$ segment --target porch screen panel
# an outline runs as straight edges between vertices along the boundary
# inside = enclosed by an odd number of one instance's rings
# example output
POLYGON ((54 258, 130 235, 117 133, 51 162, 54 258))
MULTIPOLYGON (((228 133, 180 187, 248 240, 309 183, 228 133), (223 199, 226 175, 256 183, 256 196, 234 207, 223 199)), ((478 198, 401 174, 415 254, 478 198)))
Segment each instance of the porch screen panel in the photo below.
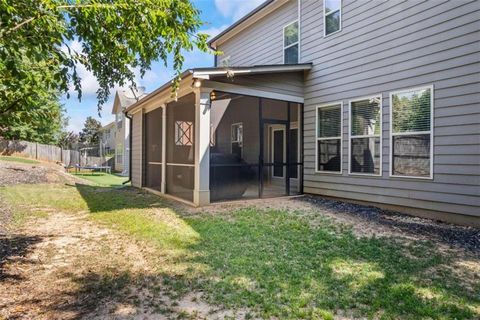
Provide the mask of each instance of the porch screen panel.
POLYGON ((162 108, 158 108, 145 114, 145 170, 146 186, 153 189, 160 190, 162 178, 162 141, 163 137, 162 118, 163 112, 162 108))
POLYGON ((258 108, 259 102, 258 98, 214 91, 212 95, 211 120, 210 159, 210 188, 211 202, 216 201, 254 198, 258 197, 258 189, 259 133, 259 112, 258 108))
POLYGON ((195 145, 194 141, 195 121, 195 98, 194 94, 190 94, 181 98, 176 102, 171 103, 167 105, 167 117, 166 158, 167 162, 166 169, 166 192, 172 195, 189 201, 193 201, 194 178, 194 151, 195 145))

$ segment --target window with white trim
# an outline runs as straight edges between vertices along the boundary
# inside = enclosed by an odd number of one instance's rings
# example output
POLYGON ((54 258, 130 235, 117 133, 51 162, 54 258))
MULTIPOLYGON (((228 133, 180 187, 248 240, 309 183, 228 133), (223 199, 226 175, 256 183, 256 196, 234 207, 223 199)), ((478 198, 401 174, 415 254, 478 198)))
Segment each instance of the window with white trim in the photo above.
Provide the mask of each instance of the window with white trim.
POLYGON ((333 33, 337 32, 341 30, 341 0, 324 0, 324 36, 327 36, 333 33))
POLYGON ((193 144, 193 122, 189 121, 175 121, 175 145, 180 146, 192 146, 193 144))
POLYGON ((432 143, 433 136, 432 132, 433 128, 433 87, 424 87, 399 91, 391 93, 390 97, 391 113, 390 123, 391 141, 390 175, 395 176, 406 177, 433 178, 433 141, 432 143))
POLYGON ((298 60, 299 42, 298 25, 298 21, 295 21, 284 27, 283 31, 284 45, 284 64, 297 64, 299 59, 298 60))
POLYGON ((123 162, 123 145, 121 144, 117 144, 117 146, 115 150, 116 154, 116 161, 118 164, 122 164, 123 162))
POLYGON ((243 144, 243 123, 236 123, 231 125, 231 153, 239 157, 240 158, 242 158, 243 144))
POLYGON ((317 107, 316 126, 316 172, 326 172, 341 173, 342 147, 342 105, 339 101, 339 103, 322 106, 317 107))
POLYGON ((350 114, 349 118, 350 124, 350 150, 349 173, 356 174, 381 175, 381 163, 382 159, 381 150, 382 110, 381 96, 365 98, 357 100, 350 101, 350 114))

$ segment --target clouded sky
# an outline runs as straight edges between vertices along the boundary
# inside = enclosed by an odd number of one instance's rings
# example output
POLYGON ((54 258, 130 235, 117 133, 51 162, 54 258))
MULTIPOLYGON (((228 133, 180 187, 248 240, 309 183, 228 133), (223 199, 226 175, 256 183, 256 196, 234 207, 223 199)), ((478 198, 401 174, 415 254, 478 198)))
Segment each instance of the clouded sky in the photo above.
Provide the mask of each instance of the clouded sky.
MULTIPOLYGON (((70 99, 62 99, 69 117, 70 117, 68 130, 76 132, 80 131, 86 118, 92 116, 100 120, 104 126, 115 119, 111 113, 115 88, 112 92, 110 101, 105 104, 101 113, 101 117, 98 116, 97 107, 96 92, 98 85, 94 76, 80 65, 79 73, 82 78, 82 102, 78 101, 76 94, 72 90, 70 99)), ((207 33, 213 36, 217 34, 260 4, 265 0, 192 0, 196 7, 201 10, 201 18, 205 23, 201 30, 203 33, 207 33)), ((152 91, 172 78, 173 72, 170 67, 165 68, 163 63, 155 62, 150 69, 141 80, 137 71, 137 83, 142 86, 146 87, 147 93, 152 91)), ((185 60, 184 69, 195 67, 204 67, 213 66, 213 56, 196 51, 185 54, 185 60)), ((73 47, 81 45, 78 43, 72 43, 73 47)))

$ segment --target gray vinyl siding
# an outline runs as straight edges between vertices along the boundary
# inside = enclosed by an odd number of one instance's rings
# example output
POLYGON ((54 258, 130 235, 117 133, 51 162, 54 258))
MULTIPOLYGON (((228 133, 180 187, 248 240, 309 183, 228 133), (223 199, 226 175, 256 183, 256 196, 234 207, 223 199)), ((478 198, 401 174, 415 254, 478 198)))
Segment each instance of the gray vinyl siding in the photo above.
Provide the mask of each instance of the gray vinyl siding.
MULTIPOLYGON (((323 1, 301 1, 300 40, 300 62, 313 62, 313 69, 304 77, 304 130, 304 192, 316 194, 475 216, 480 217, 480 19, 480 1, 454 0, 417 1, 342 0, 342 31, 323 38, 323 1), (434 179, 430 180, 389 177, 390 154, 389 93, 396 90, 434 85, 434 179), (349 99, 381 94, 383 103, 382 154, 382 173, 381 177, 348 175, 348 155, 349 99), (342 175, 315 173, 315 110, 318 105, 343 100, 343 132, 342 175)), ((297 1, 290 2, 219 46, 230 59, 230 65, 283 64, 282 28, 297 18, 297 1)))
POLYGON ((219 48, 224 54, 217 57, 217 61, 221 61, 225 57, 230 57, 229 61, 231 66, 246 66, 268 64, 283 64, 283 27, 292 22, 298 19, 297 9, 298 5, 296 0, 294 0, 287 3, 276 10, 253 25, 243 30, 232 38, 221 44, 219 48))
POLYGON ((141 110, 133 115, 132 132, 132 167, 131 165, 132 173, 132 185, 136 187, 142 187, 142 146, 143 120, 142 122, 143 113, 141 110))
POLYGON ((476 216, 480 216, 480 96, 480 28, 479 15, 480 3, 472 1, 361 1, 343 0, 342 31, 326 38, 322 37, 323 32, 322 1, 302 1, 302 27, 301 40, 302 62, 314 62, 314 67, 305 80, 305 155, 304 192, 344 198, 476 216), (389 93, 404 88, 427 86, 434 85, 434 180, 427 180, 389 177, 390 114, 389 93), (383 100, 382 177, 348 176, 348 127, 348 100, 382 93, 383 100), (315 172, 315 110, 317 105, 336 101, 343 101, 344 110, 342 176, 315 172))

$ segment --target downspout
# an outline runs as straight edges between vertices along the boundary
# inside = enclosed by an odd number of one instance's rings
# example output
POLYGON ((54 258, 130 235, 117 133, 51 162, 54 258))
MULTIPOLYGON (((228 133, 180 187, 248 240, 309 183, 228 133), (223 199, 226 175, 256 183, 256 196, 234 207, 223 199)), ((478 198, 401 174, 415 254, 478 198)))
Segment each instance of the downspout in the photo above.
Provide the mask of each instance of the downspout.
POLYGON ((130 119, 129 124, 129 178, 128 180, 123 182, 122 184, 124 185, 130 182, 131 182, 132 176, 132 150, 133 152, 132 144, 132 140, 133 130, 132 132, 133 126, 133 117, 131 117, 129 116, 127 111, 125 109, 124 113, 126 118, 130 119))

